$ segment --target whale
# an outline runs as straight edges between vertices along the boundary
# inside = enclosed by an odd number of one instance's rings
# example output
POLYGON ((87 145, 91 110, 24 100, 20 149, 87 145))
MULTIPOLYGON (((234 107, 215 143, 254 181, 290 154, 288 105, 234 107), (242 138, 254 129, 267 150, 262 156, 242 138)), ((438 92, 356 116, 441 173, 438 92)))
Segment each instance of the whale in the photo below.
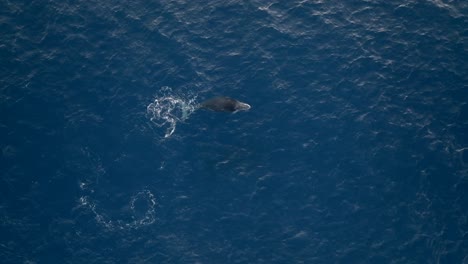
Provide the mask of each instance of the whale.
POLYGON ((215 97, 207 100, 203 102, 199 105, 199 108, 219 112, 229 112, 234 113, 240 111, 246 111, 250 109, 252 107, 248 104, 229 97, 223 96, 218 96, 220 97, 215 97))

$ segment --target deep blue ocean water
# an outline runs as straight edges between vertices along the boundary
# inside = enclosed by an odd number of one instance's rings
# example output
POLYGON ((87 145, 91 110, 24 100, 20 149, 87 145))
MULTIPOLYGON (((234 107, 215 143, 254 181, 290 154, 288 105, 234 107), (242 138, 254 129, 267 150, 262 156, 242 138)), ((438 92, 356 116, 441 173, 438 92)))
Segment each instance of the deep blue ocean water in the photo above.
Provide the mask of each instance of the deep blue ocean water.
POLYGON ((40 1, 2 0, 0 6, 0 263, 400 263, 468 263, 468 3, 456 0, 246 1, 40 1), (252 105, 250 111, 231 114, 195 110, 198 103, 216 95, 227 95, 252 105))

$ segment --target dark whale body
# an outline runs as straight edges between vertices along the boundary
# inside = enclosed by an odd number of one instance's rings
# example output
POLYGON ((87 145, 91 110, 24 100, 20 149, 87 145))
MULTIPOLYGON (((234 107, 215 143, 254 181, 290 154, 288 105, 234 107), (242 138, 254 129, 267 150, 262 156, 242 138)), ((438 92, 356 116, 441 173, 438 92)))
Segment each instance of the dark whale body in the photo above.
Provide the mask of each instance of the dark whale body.
POLYGON ((208 100, 207 100, 200 104, 200 108, 208 109, 213 111, 224 112, 230 112, 245 111, 251 109, 250 105, 228 97, 215 97, 208 100))

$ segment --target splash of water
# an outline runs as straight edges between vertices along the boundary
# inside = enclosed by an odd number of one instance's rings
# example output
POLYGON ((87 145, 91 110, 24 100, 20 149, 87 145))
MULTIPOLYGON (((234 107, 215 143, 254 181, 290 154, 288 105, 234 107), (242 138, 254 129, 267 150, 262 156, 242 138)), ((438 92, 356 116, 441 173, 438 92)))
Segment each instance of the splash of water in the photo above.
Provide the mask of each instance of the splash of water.
POLYGON ((197 108, 195 103, 196 97, 189 94, 180 94, 173 92, 170 87, 163 87, 152 103, 147 106, 147 113, 151 122, 159 127, 166 129, 164 137, 167 138, 171 136, 175 132, 177 123, 179 122, 183 122, 189 118, 189 117, 197 108))

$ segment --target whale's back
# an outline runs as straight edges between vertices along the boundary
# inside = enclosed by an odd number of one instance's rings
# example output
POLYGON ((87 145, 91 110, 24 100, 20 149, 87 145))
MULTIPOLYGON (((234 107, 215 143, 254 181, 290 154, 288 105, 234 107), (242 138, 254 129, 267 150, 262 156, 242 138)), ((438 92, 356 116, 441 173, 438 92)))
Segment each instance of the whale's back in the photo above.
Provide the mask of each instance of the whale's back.
POLYGON ((200 104, 200 108, 203 108, 208 109, 213 111, 228 112, 233 112, 241 110, 247 110, 251 107, 249 105, 228 97, 214 97, 216 98, 212 98, 205 101, 200 104))

